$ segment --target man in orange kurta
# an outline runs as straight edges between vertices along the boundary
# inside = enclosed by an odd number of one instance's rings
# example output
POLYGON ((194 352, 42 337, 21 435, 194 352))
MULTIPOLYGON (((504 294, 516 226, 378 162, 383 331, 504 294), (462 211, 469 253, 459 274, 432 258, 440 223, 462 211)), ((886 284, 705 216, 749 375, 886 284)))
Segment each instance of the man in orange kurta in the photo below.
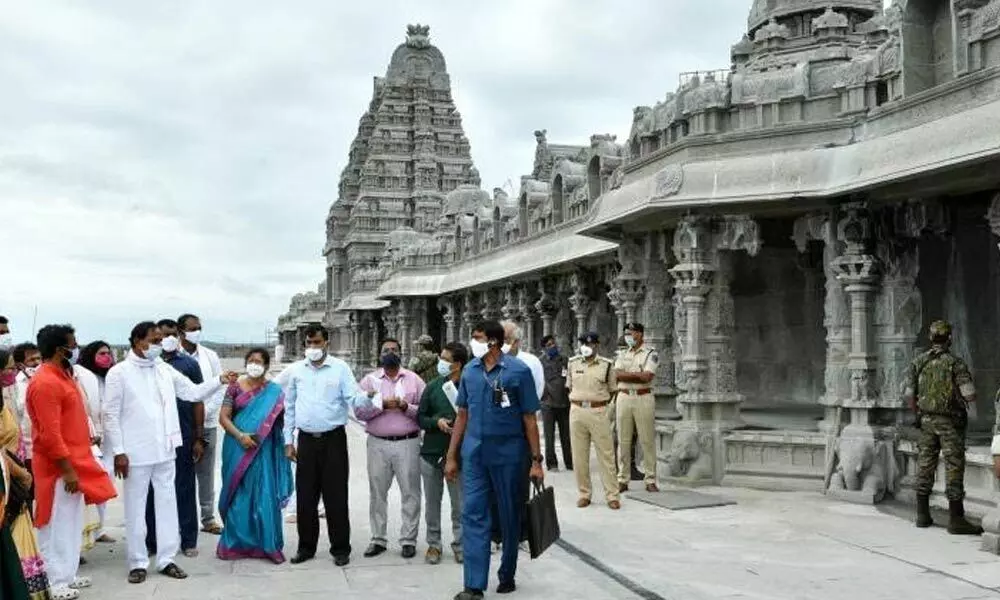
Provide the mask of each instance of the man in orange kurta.
POLYGON ((117 496, 112 480, 93 456, 85 406, 79 387, 72 374, 71 362, 77 345, 74 330, 69 325, 48 325, 38 332, 38 345, 44 362, 28 385, 26 405, 32 425, 33 453, 33 471, 36 493, 35 523, 41 552, 48 568, 49 579, 54 593, 65 589, 86 587, 91 583, 85 578, 76 577, 80 556, 85 504, 100 504, 117 496))

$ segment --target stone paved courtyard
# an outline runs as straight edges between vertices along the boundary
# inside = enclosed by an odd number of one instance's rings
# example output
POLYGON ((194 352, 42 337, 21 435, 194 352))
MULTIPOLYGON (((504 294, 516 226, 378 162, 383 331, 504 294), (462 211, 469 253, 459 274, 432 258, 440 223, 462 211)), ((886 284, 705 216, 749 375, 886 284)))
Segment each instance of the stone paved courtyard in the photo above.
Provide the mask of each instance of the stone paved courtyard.
MULTIPOLYGON (((729 488, 701 488, 705 491, 739 501, 733 506, 673 512, 625 498, 621 512, 614 513, 598 503, 585 510, 576 509, 572 473, 550 473, 547 481, 556 487, 565 547, 556 547, 535 562, 522 553, 518 576, 519 589, 512 597, 538 599, 749 599, 776 600, 877 599, 964 600, 1000 598, 1000 559, 978 551, 978 540, 949 537, 942 528, 918 531, 906 521, 870 507, 833 502, 817 494, 762 492, 729 488)), ((321 541, 320 558, 301 566, 273 566, 260 562, 225 563, 214 558, 214 538, 203 534, 200 539, 201 557, 179 560, 192 576, 178 583, 153 574, 143 586, 127 584, 122 543, 98 547, 88 554, 89 564, 82 569, 96 581, 82 598, 145 599, 267 599, 290 598, 450 599, 461 585, 461 567, 447 560, 437 566, 424 565, 422 544, 415 560, 402 560, 397 546, 376 560, 361 557, 368 540, 367 489, 363 431, 355 424, 350 429, 352 464, 351 496, 354 554, 348 568, 335 568, 321 541)), ((121 540, 122 506, 117 502, 108 510, 113 534, 121 540)), ((398 494, 390 497, 390 539, 398 527, 398 494)), ((294 525, 286 525, 286 552, 291 556, 295 547, 294 525)), ((496 586, 494 561, 491 586, 496 586)))

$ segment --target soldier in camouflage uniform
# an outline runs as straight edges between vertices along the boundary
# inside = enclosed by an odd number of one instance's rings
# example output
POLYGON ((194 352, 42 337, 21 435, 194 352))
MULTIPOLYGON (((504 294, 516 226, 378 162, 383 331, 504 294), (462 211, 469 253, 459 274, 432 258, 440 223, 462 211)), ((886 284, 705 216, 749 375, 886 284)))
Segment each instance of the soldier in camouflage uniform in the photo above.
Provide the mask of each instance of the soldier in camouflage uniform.
POLYGON ((946 495, 949 501, 949 533, 961 535, 980 535, 983 529, 969 523, 964 516, 965 437, 968 420, 967 407, 975 402, 975 390, 971 374, 965 362, 951 353, 951 326, 943 321, 935 321, 929 328, 931 348, 917 356, 910 365, 906 393, 910 406, 918 413, 920 430, 917 481, 917 527, 928 527, 933 524, 929 504, 940 452, 945 461, 946 495))
POLYGON ((414 344, 417 349, 417 353, 409 362, 408 368, 419 375, 424 382, 428 383, 439 376, 437 370, 438 356, 434 349, 434 342, 430 335, 424 334, 417 339, 414 344))

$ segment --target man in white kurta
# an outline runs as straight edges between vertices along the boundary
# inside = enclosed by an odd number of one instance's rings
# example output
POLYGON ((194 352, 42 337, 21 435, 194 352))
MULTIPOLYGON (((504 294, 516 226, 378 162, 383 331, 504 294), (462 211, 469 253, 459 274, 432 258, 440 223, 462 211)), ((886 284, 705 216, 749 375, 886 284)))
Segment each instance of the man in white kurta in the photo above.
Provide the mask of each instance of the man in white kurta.
POLYGON ((174 562, 180 543, 178 517, 174 482, 176 449, 183 444, 175 400, 198 402, 212 395, 225 383, 235 379, 235 374, 229 373, 207 380, 198 386, 159 358, 161 335, 155 325, 150 322, 137 325, 131 337, 132 348, 124 361, 114 366, 107 374, 103 411, 104 431, 108 447, 113 454, 115 474, 124 479, 124 493, 129 581, 135 583, 144 582, 149 563, 145 542, 146 530, 145 511, 149 486, 153 485, 157 545, 156 568, 163 574, 179 579, 187 576, 174 562))

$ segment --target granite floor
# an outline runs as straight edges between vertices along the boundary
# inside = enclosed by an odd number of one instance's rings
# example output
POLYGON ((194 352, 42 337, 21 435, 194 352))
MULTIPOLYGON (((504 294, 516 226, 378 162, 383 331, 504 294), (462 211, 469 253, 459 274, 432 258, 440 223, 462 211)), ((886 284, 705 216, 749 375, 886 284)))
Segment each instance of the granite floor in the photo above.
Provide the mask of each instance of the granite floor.
MULTIPOLYGON (((978 551, 978 539, 950 537, 943 529, 918 530, 906 521, 872 508, 830 501, 818 494, 762 492, 729 488, 710 488, 698 490, 736 500, 736 506, 671 511, 624 498, 622 510, 615 512, 598 503, 578 510, 572 472, 549 473, 547 481, 556 488, 564 541, 535 562, 522 552, 515 597, 539 599, 734 599, 791 600, 875 599, 966 600, 1000 597, 1000 558, 978 551)), ((461 566, 448 561, 433 567, 423 563, 423 545, 414 560, 400 558, 398 546, 374 560, 360 556, 369 539, 367 489, 363 433, 357 425, 350 426, 350 449, 352 458, 351 511, 355 552, 348 568, 337 568, 325 557, 297 567, 252 561, 229 563, 214 559, 214 537, 201 534, 201 557, 177 561, 192 575, 186 581, 173 581, 154 574, 142 585, 128 585, 122 543, 101 546, 91 551, 82 573, 94 577, 94 587, 84 592, 83 598, 141 599, 262 599, 323 597, 385 599, 450 599, 461 587, 461 566)), ((118 500, 108 509, 112 533, 121 540, 122 509, 118 500)), ((390 495, 390 534, 400 526, 398 493, 390 495)), ((295 549, 295 525, 286 525, 286 549, 295 549)), ((491 585, 496 585, 494 562, 491 585)))

